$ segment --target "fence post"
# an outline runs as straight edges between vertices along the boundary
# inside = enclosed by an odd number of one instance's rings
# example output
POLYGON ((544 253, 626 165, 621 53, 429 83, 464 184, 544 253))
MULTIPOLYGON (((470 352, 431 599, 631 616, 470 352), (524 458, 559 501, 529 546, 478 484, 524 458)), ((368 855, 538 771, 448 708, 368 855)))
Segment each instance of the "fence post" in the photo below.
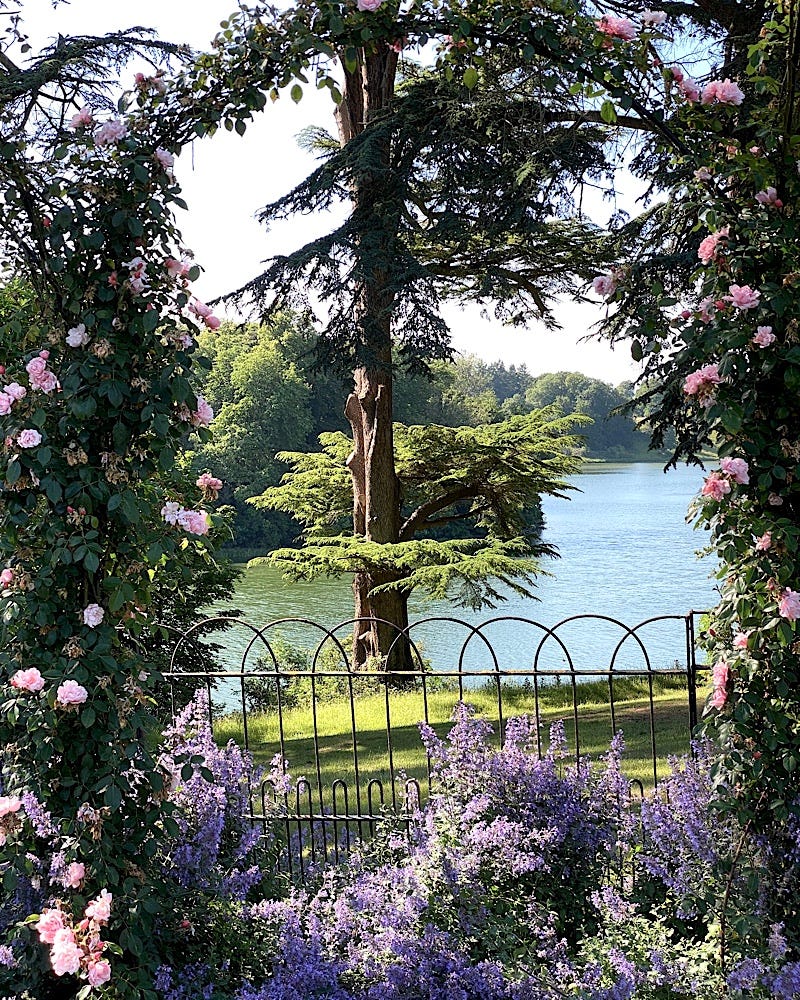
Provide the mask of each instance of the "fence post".
POLYGON ((698 724, 697 688, 696 639, 694 621, 695 611, 690 611, 686 618, 687 660, 687 677, 689 712, 690 736, 698 724))

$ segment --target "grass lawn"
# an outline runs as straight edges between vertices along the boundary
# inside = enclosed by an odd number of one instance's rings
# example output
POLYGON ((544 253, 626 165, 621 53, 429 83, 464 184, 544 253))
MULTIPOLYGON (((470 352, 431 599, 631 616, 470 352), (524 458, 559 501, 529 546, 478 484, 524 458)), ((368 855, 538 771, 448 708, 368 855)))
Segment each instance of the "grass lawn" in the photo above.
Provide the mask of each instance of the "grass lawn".
MULTIPOLYGON (((356 808, 355 762, 357 758, 362 809, 366 806, 369 782, 381 782, 372 786, 373 803, 379 801, 381 788, 388 804, 391 799, 392 773, 419 780, 424 798, 427 790, 427 762, 417 725, 426 715, 421 690, 390 689, 388 711, 385 692, 363 694, 354 701, 354 719, 347 699, 318 702, 315 715, 309 707, 286 709, 283 714, 283 750, 293 777, 305 776, 310 784, 313 808, 332 803, 334 781, 337 785, 337 813, 344 810, 342 781, 348 786, 348 812, 356 808), (391 764, 387 736, 387 718, 391 728, 391 764), (315 764, 315 732, 320 771, 315 764)), ((625 768, 628 777, 652 788, 654 781, 651 741, 651 702, 646 679, 624 679, 614 682, 615 728, 623 730, 627 745, 625 768)), ((679 678, 655 678, 652 711, 658 777, 668 772, 667 756, 687 752, 690 737, 687 687, 679 678)), ((613 731, 607 683, 578 684, 576 693, 581 754, 598 759, 606 750, 613 731)), ((571 748, 575 748, 573 694, 570 684, 539 690, 540 729, 544 749, 550 724, 563 718, 571 748)), ((248 715, 248 744, 258 763, 267 764, 281 748, 280 727, 277 712, 248 715)), ((427 696, 427 719, 441 736, 446 734, 458 693, 451 690, 434 690, 427 696)), ((534 689, 519 685, 503 685, 503 717, 535 713, 534 689)), ((465 699, 497 727, 497 688, 486 686, 465 692, 465 699)), ((217 741, 244 743, 241 713, 217 719, 214 728, 217 741)), ((697 691, 700 711, 707 691, 697 691)), ((395 794, 402 795, 402 780, 395 794)))

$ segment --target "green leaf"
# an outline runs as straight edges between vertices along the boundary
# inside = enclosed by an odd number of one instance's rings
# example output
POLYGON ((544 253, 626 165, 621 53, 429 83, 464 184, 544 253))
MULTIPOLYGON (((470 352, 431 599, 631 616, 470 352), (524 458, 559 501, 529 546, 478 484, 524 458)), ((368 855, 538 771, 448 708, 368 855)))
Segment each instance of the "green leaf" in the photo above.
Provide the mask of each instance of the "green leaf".
POLYGON ((295 103, 299 103, 302 99, 303 95, 303 90, 301 86, 297 83, 292 86, 290 93, 291 98, 295 103))
POLYGON ((465 87, 470 90, 476 86, 478 82, 478 71, 474 66, 470 66, 463 74, 462 81, 465 87))
POLYGON ((615 107, 612 101, 606 100, 601 104, 600 115, 602 120, 608 124, 614 124, 617 120, 617 115, 615 107))
POLYGON ((104 795, 104 802, 112 809, 116 809, 120 806, 122 799, 122 794, 120 788, 112 783, 106 789, 104 795))
POLYGON ((147 310, 142 318, 142 327, 144 332, 153 332, 158 325, 160 317, 159 313, 157 309, 150 309, 152 310, 147 310))

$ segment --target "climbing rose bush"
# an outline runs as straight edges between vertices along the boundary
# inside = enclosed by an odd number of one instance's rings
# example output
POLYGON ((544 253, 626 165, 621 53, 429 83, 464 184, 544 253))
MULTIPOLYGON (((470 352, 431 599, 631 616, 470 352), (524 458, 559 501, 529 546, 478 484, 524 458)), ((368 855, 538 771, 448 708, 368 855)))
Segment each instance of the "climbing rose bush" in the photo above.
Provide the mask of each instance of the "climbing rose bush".
MULTIPOLYGON (((25 355, 1 357, 0 402, 0 549, 3 640, 0 656, 0 776, 5 803, 2 868, 8 915, 3 928, 17 971, 16 985, 42 998, 108 987, 119 997, 152 997, 157 914, 173 906, 174 885, 165 877, 159 844, 181 833, 160 765, 143 737, 151 726, 150 706, 163 695, 162 681, 136 649, 158 611, 151 597, 180 587, 186 559, 212 559, 206 538, 213 527, 210 483, 190 487, 175 472, 176 457, 191 435, 205 436, 214 412, 192 389, 195 331, 213 320, 211 309, 192 309, 190 283, 199 274, 173 225, 172 210, 182 203, 173 172, 174 151, 151 137, 152 121, 143 111, 103 122, 81 111, 46 177, 32 169, 0 207, 6 232, 25 232, 35 254, 6 237, 3 263, 39 291, 40 317, 27 338, 38 342, 25 355), (42 907, 38 941, 25 918, 42 907), (166 522, 160 512, 165 506, 180 513, 166 522), (94 901, 114 898, 107 913, 94 901)), ((21 146, 6 142, 1 153, 9 161, 25 157, 21 146)), ((10 328, 3 342, 15 342, 10 328)))

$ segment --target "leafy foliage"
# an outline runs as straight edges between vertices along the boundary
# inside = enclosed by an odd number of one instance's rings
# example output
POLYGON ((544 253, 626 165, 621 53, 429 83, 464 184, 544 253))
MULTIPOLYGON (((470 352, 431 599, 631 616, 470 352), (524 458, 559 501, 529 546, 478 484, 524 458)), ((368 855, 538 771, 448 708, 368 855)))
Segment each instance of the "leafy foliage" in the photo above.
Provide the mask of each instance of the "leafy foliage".
POLYGON ((345 462, 351 444, 343 433, 321 435, 322 452, 280 454, 294 468, 282 482, 251 502, 258 506, 290 512, 304 524, 302 548, 278 550, 267 557, 297 579, 378 570, 388 572, 392 580, 379 589, 396 589, 406 593, 419 586, 433 597, 448 597, 477 608, 504 599, 497 582, 517 592, 529 595, 533 576, 542 571, 539 558, 556 554, 552 547, 539 541, 540 519, 535 516, 541 495, 565 496, 570 488, 564 478, 577 464, 568 454, 578 443, 573 431, 581 418, 563 416, 551 409, 476 427, 395 426, 396 465, 401 486, 401 525, 398 543, 377 543, 343 533, 350 510, 350 481, 345 462), (442 531, 452 532, 455 537, 442 537, 442 531))

